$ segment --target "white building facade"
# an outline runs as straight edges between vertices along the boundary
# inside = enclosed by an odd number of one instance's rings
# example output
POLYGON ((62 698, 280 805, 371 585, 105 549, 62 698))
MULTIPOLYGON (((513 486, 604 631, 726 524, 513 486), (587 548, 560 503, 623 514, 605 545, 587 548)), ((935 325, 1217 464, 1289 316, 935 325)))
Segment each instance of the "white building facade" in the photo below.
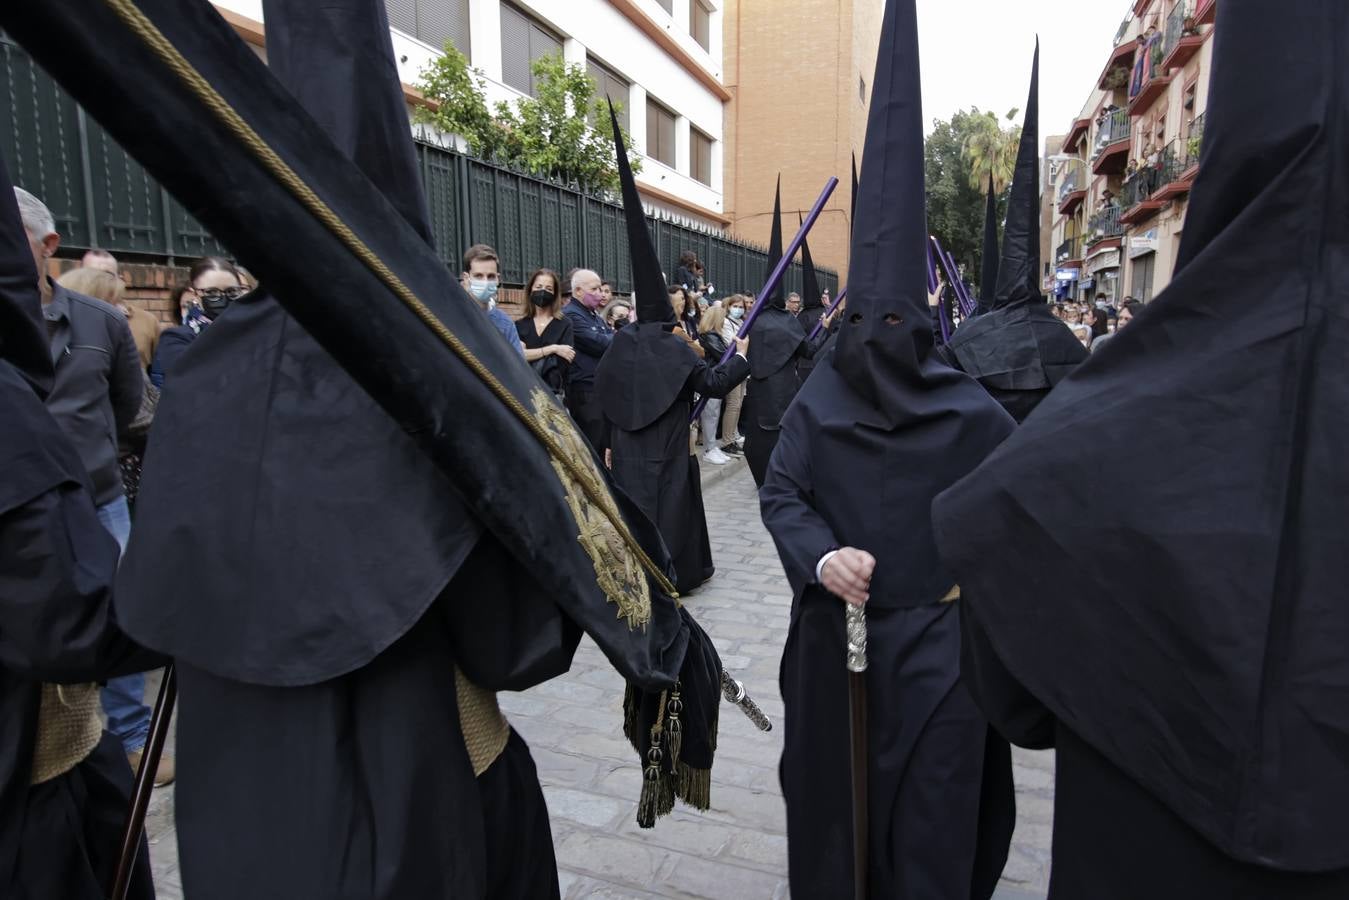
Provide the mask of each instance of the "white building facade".
MULTIPOLYGON (((408 0, 386 0, 395 54, 404 85, 417 85, 420 71, 450 43, 463 52, 486 79, 488 107, 502 100, 511 102, 532 92, 530 66, 537 57, 561 51, 566 61, 586 68, 610 98, 623 104, 622 118, 636 150, 644 156, 637 180, 650 209, 714 228, 723 228, 723 109, 730 96, 722 84, 722 0, 408 0)), ((217 7, 254 22, 263 22, 262 0, 216 0, 217 7)))

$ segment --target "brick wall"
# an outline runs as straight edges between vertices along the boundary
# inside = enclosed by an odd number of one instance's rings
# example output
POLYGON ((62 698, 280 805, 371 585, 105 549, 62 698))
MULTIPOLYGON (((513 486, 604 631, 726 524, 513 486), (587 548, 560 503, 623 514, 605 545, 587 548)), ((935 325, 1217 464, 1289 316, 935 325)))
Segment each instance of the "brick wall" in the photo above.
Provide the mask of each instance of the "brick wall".
MULTIPOLYGON (((178 312, 170 301, 170 295, 173 289, 186 281, 188 268, 155 264, 141 264, 119 260, 119 270, 126 284, 125 300, 130 304, 138 306, 153 313, 166 325, 179 324, 178 312)), ((48 262, 49 274, 54 280, 68 270, 80 267, 80 259, 53 259, 48 262)))

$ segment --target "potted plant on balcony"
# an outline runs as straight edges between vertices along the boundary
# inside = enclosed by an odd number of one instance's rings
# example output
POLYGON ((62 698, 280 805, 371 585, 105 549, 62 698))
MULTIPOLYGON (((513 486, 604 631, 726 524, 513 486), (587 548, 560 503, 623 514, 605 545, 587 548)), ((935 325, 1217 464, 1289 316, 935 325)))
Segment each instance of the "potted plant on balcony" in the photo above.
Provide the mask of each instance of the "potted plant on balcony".
POLYGON ((1198 27, 1192 14, 1184 16, 1182 23, 1182 37, 1198 36, 1198 27))
POLYGON ((1189 165, 1195 164, 1198 160, 1200 153, 1202 142, 1202 135, 1196 135, 1190 137, 1187 141, 1186 147, 1187 153, 1187 161, 1189 165))

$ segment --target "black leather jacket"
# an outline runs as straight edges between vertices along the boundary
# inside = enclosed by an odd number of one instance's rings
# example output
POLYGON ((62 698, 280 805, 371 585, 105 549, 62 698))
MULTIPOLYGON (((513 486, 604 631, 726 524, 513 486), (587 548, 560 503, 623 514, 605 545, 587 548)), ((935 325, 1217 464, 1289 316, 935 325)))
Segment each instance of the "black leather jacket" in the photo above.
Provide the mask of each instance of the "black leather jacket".
POLYGON ((56 381, 45 405, 75 446, 90 478, 95 504, 101 506, 124 495, 118 462, 118 437, 128 429, 140 407, 145 381, 134 340, 124 314, 113 306, 52 283, 52 299, 43 311, 49 330, 56 381))

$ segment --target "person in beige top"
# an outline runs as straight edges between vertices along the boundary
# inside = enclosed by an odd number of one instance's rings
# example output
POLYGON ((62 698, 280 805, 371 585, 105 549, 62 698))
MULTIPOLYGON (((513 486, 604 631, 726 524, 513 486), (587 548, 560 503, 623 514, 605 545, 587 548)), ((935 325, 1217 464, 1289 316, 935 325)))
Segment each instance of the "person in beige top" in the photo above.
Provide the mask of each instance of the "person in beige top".
POLYGON ((86 252, 81 261, 81 268, 67 273, 59 281, 71 289, 103 300, 117 307, 125 314, 136 345, 143 369, 148 369, 156 351, 162 326, 161 322, 153 313, 125 301, 125 281, 120 274, 118 262, 114 256, 106 250, 93 249, 86 252), (106 272, 116 278, 116 287, 100 285, 105 290, 111 291, 115 296, 110 298, 102 293, 87 288, 65 283, 69 276, 82 283, 97 280, 89 274, 94 271, 106 272), (86 270, 86 274, 77 276, 73 274, 86 270))

